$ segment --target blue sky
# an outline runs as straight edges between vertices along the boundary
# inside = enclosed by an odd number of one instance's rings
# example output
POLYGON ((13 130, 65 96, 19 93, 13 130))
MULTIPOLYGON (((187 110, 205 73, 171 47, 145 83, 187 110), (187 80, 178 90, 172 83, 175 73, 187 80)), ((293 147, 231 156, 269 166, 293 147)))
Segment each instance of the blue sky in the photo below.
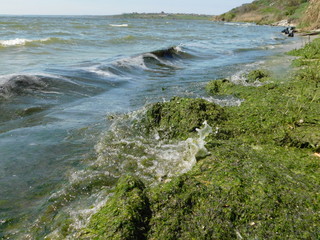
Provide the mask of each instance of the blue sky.
POLYGON ((170 13, 189 13, 210 14, 214 15, 223 13, 233 8, 253 1, 247 0, 236 0, 232 1, 228 0, 160 0, 153 1, 149 0, 72 0, 1 0, 0 14, 37 14, 52 15, 50 14, 59 15, 108 15, 135 12, 160 12, 162 11, 170 13))

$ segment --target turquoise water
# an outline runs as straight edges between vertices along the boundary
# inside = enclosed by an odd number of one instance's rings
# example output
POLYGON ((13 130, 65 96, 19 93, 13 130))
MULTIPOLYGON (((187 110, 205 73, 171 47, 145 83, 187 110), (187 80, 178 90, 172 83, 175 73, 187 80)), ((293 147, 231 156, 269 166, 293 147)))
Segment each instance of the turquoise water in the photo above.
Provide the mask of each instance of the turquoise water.
MULTIPOLYGON (((206 98, 204 87, 209 80, 224 77, 238 80, 243 73, 260 65, 269 57, 282 51, 282 46, 296 40, 281 35, 281 28, 237 23, 218 23, 207 21, 152 19, 123 19, 119 17, 74 17, 0 16, 0 200, 0 237, 11 239, 35 239, 50 236, 58 239, 62 228, 60 223, 69 217, 74 220, 70 227, 70 239, 76 238, 72 233, 85 224, 87 217, 100 205, 107 200, 108 191, 122 174, 133 172, 152 184, 163 176, 170 176, 192 167, 192 156, 182 154, 187 143, 161 142, 156 136, 150 139, 130 126, 141 115, 148 104, 168 100, 173 96, 200 97, 206 98), (153 166, 144 166, 140 159, 153 158, 153 166)), ((212 99, 208 99, 226 106, 240 104, 238 99, 212 99)))

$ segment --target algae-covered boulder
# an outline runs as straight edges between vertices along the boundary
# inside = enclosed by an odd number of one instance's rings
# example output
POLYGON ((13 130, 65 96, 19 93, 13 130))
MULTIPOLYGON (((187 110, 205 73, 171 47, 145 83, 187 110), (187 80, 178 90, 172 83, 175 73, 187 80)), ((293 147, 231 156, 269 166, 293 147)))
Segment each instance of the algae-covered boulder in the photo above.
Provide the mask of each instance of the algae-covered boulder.
POLYGON ((218 80, 213 80, 209 82, 206 86, 206 90, 209 94, 218 95, 225 95, 230 94, 230 90, 236 85, 227 79, 216 79, 218 80))
POLYGON ((141 180, 135 177, 127 176, 120 179, 116 187, 114 195, 108 200, 107 204, 94 215, 92 217, 88 226, 81 234, 80 239, 138 239, 136 240, 146 239, 146 234, 148 231, 148 224, 151 213, 148 199, 146 196, 144 191, 145 187, 141 180))
POLYGON ((256 81, 264 82, 265 81, 270 77, 270 72, 266 70, 260 69, 256 69, 258 70, 254 70, 250 72, 246 75, 246 81, 249 83, 254 83, 256 81))
POLYGON ((156 103, 148 110, 145 118, 146 124, 148 131, 156 130, 161 138, 165 137, 170 138, 187 138, 191 133, 195 132, 196 128, 200 128, 204 121, 207 121, 210 126, 214 126, 226 119, 226 115, 224 111, 220 106, 202 99, 197 99, 174 97, 171 101, 162 103, 156 103))

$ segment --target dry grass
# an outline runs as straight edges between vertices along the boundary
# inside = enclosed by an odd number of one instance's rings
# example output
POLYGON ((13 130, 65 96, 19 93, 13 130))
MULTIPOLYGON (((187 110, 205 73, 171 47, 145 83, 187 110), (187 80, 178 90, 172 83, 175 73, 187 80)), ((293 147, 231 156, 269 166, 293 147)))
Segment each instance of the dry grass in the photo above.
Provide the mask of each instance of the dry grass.
POLYGON ((306 27, 307 30, 315 29, 319 29, 320 27, 320 1, 318 0, 310 0, 310 5, 307 10, 303 18, 302 17, 302 22, 306 27))
POLYGON ((261 15, 262 14, 257 12, 253 11, 255 12, 250 12, 240 15, 236 16, 233 20, 233 21, 240 22, 254 22, 258 23, 264 20, 265 18, 265 16, 261 15))

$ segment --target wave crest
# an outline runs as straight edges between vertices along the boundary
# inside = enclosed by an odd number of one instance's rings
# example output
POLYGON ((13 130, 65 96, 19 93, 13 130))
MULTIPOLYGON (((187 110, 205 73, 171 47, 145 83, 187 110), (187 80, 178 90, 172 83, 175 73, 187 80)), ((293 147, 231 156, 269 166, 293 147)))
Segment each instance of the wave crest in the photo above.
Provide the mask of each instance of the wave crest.
POLYGON ((44 44, 48 44, 61 42, 65 42, 67 41, 59 38, 49 37, 51 38, 35 39, 26 39, 20 38, 5 40, 0 40, 0 47, 7 48, 5 47, 23 46, 31 45, 44 44))
POLYGON ((35 90, 42 89, 46 87, 46 84, 42 80, 40 77, 32 75, 6 75, 8 76, 4 76, 0 77, 0 97, 6 98, 12 95, 31 92, 35 90))

